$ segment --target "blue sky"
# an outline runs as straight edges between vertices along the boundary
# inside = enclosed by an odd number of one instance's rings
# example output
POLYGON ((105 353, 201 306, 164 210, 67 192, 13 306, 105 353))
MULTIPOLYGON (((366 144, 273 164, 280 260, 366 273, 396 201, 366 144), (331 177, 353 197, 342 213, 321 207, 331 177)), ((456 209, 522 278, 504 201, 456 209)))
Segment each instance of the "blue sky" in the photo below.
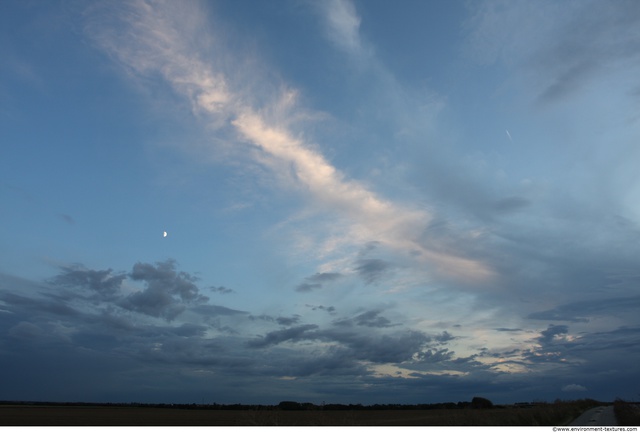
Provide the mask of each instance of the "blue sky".
POLYGON ((499 402, 586 398, 636 398, 640 352, 640 146, 640 5, 634 1, 499 2, 401 1, 281 1, 55 2, 3 1, 0 6, 0 351, 1 399, 171 402, 276 403, 282 400, 353 403, 413 403, 469 400, 478 394, 499 402))

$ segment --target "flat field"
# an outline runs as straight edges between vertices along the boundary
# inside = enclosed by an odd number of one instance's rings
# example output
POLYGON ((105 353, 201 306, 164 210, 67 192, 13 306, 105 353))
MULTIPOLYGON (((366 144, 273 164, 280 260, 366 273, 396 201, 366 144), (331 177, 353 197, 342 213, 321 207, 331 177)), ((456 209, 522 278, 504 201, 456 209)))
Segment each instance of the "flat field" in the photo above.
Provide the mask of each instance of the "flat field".
POLYGON ((147 407, 91 406, 0 405, 0 425, 11 426, 193 426, 377 426, 514 426, 566 425, 579 415, 584 409, 571 405, 554 405, 529 408, 455 409, 412 410, 320 410, 298 411, 268 410, 222 410, 161 408, 147 407))

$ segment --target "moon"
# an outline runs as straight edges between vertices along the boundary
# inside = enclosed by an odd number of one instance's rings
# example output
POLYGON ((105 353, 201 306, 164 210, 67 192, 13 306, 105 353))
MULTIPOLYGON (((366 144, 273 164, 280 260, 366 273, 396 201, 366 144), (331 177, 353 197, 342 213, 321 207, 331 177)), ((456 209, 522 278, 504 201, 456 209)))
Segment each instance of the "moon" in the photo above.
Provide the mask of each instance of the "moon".
POLYGON ((168 235, 166 231, 163 232, 163 237, 167 237, 167 235, 168 235))

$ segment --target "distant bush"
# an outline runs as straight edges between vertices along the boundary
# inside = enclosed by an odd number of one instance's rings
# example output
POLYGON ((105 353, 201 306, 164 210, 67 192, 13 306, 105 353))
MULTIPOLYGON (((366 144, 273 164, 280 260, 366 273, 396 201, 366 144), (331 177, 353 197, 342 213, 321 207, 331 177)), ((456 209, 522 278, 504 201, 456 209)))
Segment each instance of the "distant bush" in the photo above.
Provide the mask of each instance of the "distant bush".
POLYGON ((484 409, 493 408, 493 403, 488 399, 481 397, 473 397, 472 401, 471 402, 471 408, 478 409, 484 409))
POLYGON ((299 411, 305 409, 303 405, 300 403, 293 401, 283 401, 278 404, 278 408, 282 410, 290 410, 288 411, 295 410, 299 411))

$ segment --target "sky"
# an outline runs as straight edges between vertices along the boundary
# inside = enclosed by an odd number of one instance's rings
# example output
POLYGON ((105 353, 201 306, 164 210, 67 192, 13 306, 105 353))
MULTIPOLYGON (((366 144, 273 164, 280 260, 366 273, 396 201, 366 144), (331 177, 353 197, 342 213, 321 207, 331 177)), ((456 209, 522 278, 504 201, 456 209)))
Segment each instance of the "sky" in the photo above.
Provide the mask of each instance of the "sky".
POLYGON ((430 403, 488 398, 497 403, 595 398, 604 401, 638 398, 640 346, 640 4, 636 1, 302 1, 4 1, 0 2, 0 277, 0 400, 275 404, 284 400, 316 403, 430 403))

